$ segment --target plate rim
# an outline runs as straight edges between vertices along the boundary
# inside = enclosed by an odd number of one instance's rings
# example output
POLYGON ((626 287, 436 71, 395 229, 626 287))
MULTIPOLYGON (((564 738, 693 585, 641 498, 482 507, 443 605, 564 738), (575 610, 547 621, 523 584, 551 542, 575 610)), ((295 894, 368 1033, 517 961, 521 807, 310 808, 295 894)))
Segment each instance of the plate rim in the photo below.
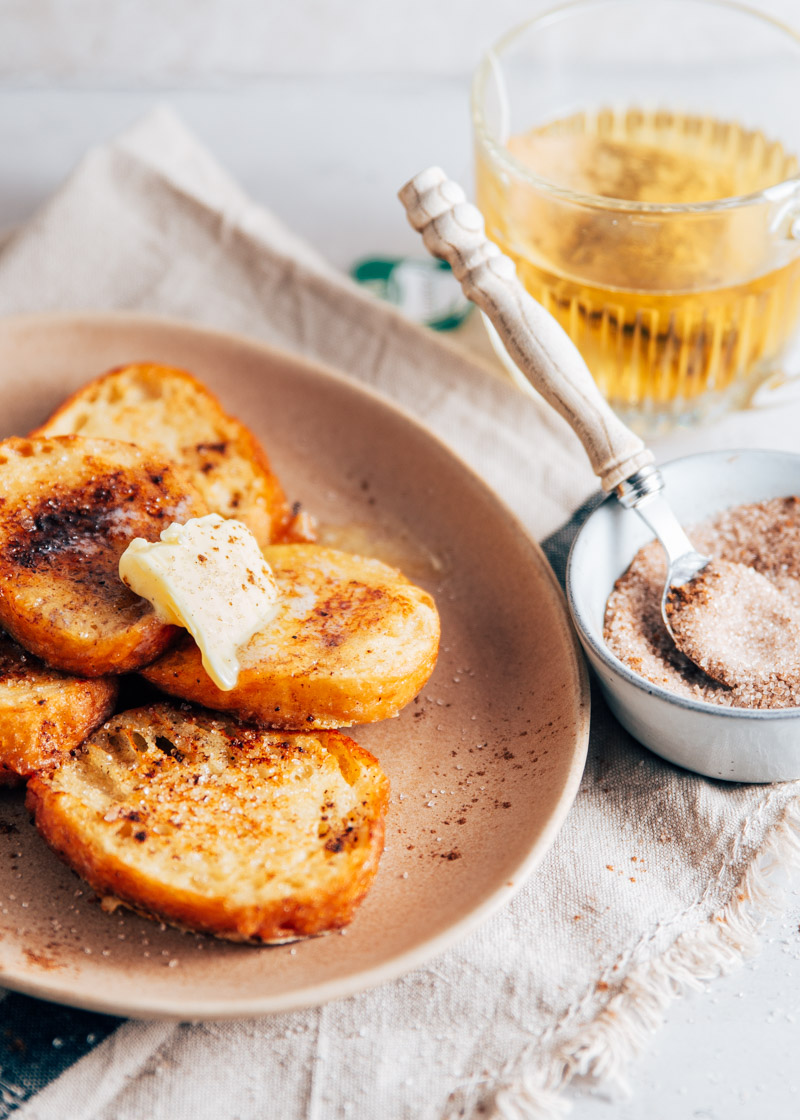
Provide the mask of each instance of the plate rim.
POLYGON ((177 998, 144 997, 141 1002, 129 999, 122 1001, 49 984, 44 977, 41 981, 9 974, 0 963, 0 984, 8 989, 67 1006, 140 1020, 207 1021, 269 1015, 305 1009, 357 994, 393 980, 413 970, 465 938, 518 893, 554 843, 577 796, 588 753, 591 706, 588 668, 569 614, 566 597, 540 545, 504 501, 474 469, 434 431, 407 408, 367 384, 326 363, 248 335, 173 317, 133 311, 37 312, 0 316, 0 332, 11 331, 16 327, 46 328, 51 327, 158 328, 212 338, 300 367, 371 400, 378 408, 390 410, 407 425, 418 430, 465 473, 472 484, 484 492, 527 546, 532 561, 550 587, 571 658, 572 681, 576 694, 576 737, 571 762, 555 808, 534 844, 508 875, 480 904, 436 935, 380 964, 314 985, 276 995, 200 1001, 188 1007, 177 998))

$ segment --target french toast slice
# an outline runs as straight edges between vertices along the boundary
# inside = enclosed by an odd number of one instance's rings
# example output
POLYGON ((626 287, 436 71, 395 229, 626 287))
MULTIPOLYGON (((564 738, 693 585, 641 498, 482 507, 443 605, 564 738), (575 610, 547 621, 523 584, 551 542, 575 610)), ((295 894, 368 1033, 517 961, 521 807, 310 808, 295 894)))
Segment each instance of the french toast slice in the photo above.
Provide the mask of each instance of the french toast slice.
POLYGON ((188 635, 182 636, 168 652, 142 670, 142 676, 164 692, 268 726, 293 729, 338 727, 377 721, 394 715, 417 693, 431 674, 436 660, 440 631, 438 614, 431 596, 405 579, 401 573, 383 562, 313 545, 274 545, 263 550, 278 582, 279 604, 275 618, 239 651, 240 672, 237 684, 231 691, 220 691, 203 669, 199 649, 188 635))
POLYGON ((51 666, 88 678, 135 669, 160 655, 175 635, 177 629, 160 621, 149 603, 131 592, 118 577, 118 559, 134 536, 154 540, 173 521, 182 522, 208 512, 201 497, 175 467, 149 452, 119 441, 65 437, 28 439, 10 438, 0 444, 0 625, 21 645, 51 666))
POLYGON ((167 456, 181 468, 204 498, 209 511, 244 522, 263 546, 298 529, 281 486, 261 445, 245 426, 225 413, 216 397, 188 372, 153 362, 141 362, 114 369, 75 392, 32 436, 74 434, 86 437, 108 437, 127 441, 167 456))
POLYGON ((0 632, 0 784, 9 784, 55 764, 57 760, 82 743, 113 711, 118 689, 116 677, 85 679, 51 669, 0 632))
POLYGON ((232 940, 272 944, 322 933, 347 925, 373 881, 382 849, 389 784, 375 757, 338 732, 291 734, 257 729, 209 712, 162 703, 118 714, 59 767, 36 775, 28 782, 27 804, 45 841, 102 897, 106 910, 120 902, 142 914, 182 927, 232 940))

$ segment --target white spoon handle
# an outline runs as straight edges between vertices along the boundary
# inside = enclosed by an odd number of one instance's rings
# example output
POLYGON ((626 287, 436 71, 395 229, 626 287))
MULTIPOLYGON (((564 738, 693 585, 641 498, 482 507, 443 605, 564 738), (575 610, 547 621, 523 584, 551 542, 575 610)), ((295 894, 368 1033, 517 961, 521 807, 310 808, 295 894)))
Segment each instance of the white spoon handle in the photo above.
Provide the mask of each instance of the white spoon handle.
POLYGON ((486 238, 482 214, 466 201, 463 190, 435 166, 417 175, 398 192, 412 226, 421 233, 428 251, 448 261, 464 292, 490 319, 513 360, 537 391, 564 417, 582 441, 595 473, 607 492, 654 460, 651 451, 615 415, 601 395, 588 368, 573 343, 551 315, 527 293, 517 277, 514 263, 486 238))

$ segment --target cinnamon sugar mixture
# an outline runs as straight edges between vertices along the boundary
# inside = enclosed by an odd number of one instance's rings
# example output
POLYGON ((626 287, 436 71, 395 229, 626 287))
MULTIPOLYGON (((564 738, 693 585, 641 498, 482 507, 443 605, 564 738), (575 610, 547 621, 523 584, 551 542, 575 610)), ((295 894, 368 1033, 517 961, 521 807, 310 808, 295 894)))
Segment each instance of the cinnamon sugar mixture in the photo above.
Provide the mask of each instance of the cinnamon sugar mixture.
POLYGON ((608 648, 630 668, 653 683, 684 696, 721 705, 752 708, 781 708, 800 705, 800 497, 789 497, 735 507, 694 528, 687 533, 697 549, 717 561, 690 585, 691 590, 677 606, 684 611, 681 620, 682 637, 688 635, 692 654, 716 677, 724 678, 732 688, 713 679, 677 649, 662 620, 660 606, 668 566, 661 546, 656 540, 641 549, 624 575, 617 582, 606 607, 604 635, 608 648))

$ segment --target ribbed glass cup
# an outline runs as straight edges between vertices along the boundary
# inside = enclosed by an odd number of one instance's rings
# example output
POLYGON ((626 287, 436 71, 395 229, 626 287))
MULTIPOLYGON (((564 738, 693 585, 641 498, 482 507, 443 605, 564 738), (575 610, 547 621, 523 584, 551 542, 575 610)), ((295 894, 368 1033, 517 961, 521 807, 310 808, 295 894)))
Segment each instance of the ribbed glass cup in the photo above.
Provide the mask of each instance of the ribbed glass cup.
POLYGON ((521 281, 570 333, 610 403, 629 424, 649 435, 678 422, 696 421, 747 402, 758 385, 782 378, 800 315, 800 38, 781 24, 726 0, 582 0, 551 10, 507 34, 483 59, 472 86, 478 200, 491 238, 516 261, 521 281))

